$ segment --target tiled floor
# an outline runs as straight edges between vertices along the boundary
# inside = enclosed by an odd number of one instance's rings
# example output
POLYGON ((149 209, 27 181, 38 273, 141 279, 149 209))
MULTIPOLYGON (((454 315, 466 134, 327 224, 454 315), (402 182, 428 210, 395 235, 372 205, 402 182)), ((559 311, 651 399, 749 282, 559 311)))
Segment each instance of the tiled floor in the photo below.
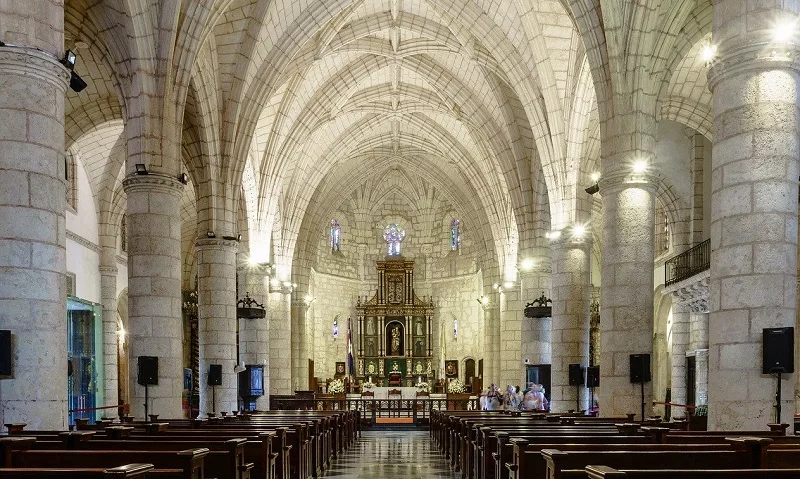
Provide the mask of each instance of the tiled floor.
POLYGON ((454 479, 459 475, 453 471, 430 439, 427 431, 365 431, 352 448, 341 458, 333 463, 332 467, 322 476, 326 478, 349 479, 431 479, 435 478, 454 479))

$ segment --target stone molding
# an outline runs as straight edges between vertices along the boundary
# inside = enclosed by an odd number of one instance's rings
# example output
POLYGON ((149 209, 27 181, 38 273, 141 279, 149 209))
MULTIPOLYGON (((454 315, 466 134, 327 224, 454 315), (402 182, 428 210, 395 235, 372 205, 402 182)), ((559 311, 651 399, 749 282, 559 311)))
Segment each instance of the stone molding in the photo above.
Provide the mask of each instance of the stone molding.
POLYGON ((718 83, 728 77, 749 71, 790 70, 800 74, 800 46, 793 44, 788 44, 772 47, 770 42, 757 42, 735 48, 713 63, 708 72, 708 87, 712 92, 718 83))
POLYGON ((710 277, 710 270, 706 270, 678 283, 671 285, 664 290, 666 294, 671 294, 674 301, 680 304, 688 306, 691 312, 698 313, 709 313, 710 277))
POLYGON ((214 238, 200 237, 195 240, 195 248, 199 250, 204 249, 222 249, 236 251, 238 250, 239 244, 238 240, 231 240, 220 238, 214 238))
MULTIPOLYGON (((587 228, 583 236, 579 238, 572 236, 571 227, 562 229, 562 234, 558 238, 550 239, 550 249, 581 249, 588 252, 592 251, 592 238, 590 230, 587 228)), ((532 273, 539 272, 550 272, 553 265, 545 271, 543 268, 541 271, 533 270, 532 273)))
POLYGON ((709 351, 706 347, 701 349, 688 350, 684 353, 686 357, 708 357, 709 351))
POLYGON ((176 178, 159 173, 149 173, 145 175, 139 175, 134 173, 127 176, 123 181, 123 188, 126 194, 137 191, 158 191, 170 194, 180 198, 184 185, 176 178))
POLYGON ((102 248, 98 245, 83 237, 67 229, 66 234, 66 238, 75 242, 86 248, 91 250, 99 254, 102 252, 102 248))
MULTIPOLYGON (((659 183, 661 182, 662 178, 659 174, 651 172, 637 173, 621 168, 611 172, 603 174, 598 182, 600 188, 599 193, 601 197, 606 193, 614 194, 628 188, 635 188, 644 189, 654 195, 657 191, 659 183)), ((655 168, 651 164, 649 168, 655 168)))
POLYGON ((99 269, 102 275, 109 275, 116 276, 118 273, 118 268, 115 266, 100 266, 99 269))
POLYGON ((0 71, 5 75, 20 75, 46 81, 57 86, 65 94, 70 78, 70 72, 54 55, 32 47, 0 45, 0 71))

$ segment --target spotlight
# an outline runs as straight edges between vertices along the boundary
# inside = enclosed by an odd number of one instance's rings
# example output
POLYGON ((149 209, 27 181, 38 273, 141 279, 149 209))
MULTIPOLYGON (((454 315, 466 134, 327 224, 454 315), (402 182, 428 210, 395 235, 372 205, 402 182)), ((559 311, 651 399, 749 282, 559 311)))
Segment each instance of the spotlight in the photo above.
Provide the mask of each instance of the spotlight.
POLYGON ((586 230, 584 225, 578 224, 577 224, 573 226, 572 234, 573 232, 573 237, 579 238, 583 236, 584 235, 586 230))
POLYGON ((593 195, 599 192, 600 188, 598 183, 595 183, 595 184, 585 189, 585 192, 590 195, 593 195))
POLYGON ((702 49, 701 54, 703 61, 707 64, 711 63, 714 59, 716 55, 717 51, 717 46, 710 44, 705 44, 702 49))
POLYGON ((242 362, 234 367, 234 372, 238 374, 239 373, 246 371, 246 367, 244 361, 240 361, 242 362))
POLYGON ((75 65, 76 61, 76 54, 70 50, 66 50, 65 54, 61 62, 63 65, 71 71, 74 70, 75 65))
POLYGON ((145 164, 135 164, 135 170, 137 175, 145 175, 149 174, 148 172, 145 164))
POLYGON ((239 234, 237 236, 237 241, 241 242, 242 238, 242 236, 243 235, 239 234))
POLYGON ((647 171, 648 165, 646 161, 644 160, 639 160, 634 163, 633 167, 633 171, 636 173, 643 173, 647 171))
POLYGON ((208 231, 207 232, 207 237, 210 238, 216 238, 216 236, 214 232, 210 230, 208 231))
POLYGON ((534 268, 535 264, 535 262, 533 258, 526 258, 522 261, 521 266, 521 268, 525 271, 530 271, 534 268))
POLYGON ((773 28, 772 33, 773 41, 777 43, 785 43, 790 42, 793 38, 795 34, 796 26, 794 22, 790 21, 783 21, 774 27, 773 28))
POLYGON ((508 281, 504 283, 504 287, 507 289, 509 289, 513 287, 514 285, 515 284, 511 281, 508 281))
POLYGON ((545 237, 551 240, 555 240, 559 239, 561 235, 561 231, 559 230, 554 230, 546 233, 545 232, 545 237))
POLYGON ((229 235, 223 235, 223 237, 222 237, 224 240, 231 241, 237 240, 237 237, 229 235))
POLYGON ((182 184, 187 185, 189 181, 189 177, 187 173, 183 172, 185 173, 181 173, 178 177, 178 179, 182 184))
POLYGON ((601 177, 601 174, 598 172, 594 172, 590 175, 591 181, 595 182, 598 182, 601 177))
POLYGON ((492 287, 494 290, 498 290, 498 289, 500 285, 496 283, 495 282, 492 286, 492 287))
POLYGON ((5 43, 1 41, 0 42, 0 47, 5 46, 5 43))
POLYGON ((83 80, 75 73, 71 71, 70 83, 70 87, 74 92, 79 93, 87 87, 87 83, 83 80))

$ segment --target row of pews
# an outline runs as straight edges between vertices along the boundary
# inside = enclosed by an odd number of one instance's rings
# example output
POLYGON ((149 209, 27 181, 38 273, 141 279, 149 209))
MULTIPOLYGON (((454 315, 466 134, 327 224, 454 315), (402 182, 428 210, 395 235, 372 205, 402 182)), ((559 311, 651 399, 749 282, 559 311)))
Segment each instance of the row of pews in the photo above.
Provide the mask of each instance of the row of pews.
POLYGON ((800 478, 800 437, 786 435, 788 424, 770 425, 770 431, 686 431, 681 424, 633 423, 631 417, 607 418, 496 411, 436 411, 432 413, 430 434, 437 446, 464 479, 613 479, 702 479, 800 478))
POLYGON ((139 422, 113 423, 101 420, 97 425, 79 424, 75 431, 43 431, 25 430, 24 424, 8 424, 8 434, 0 437, 0 478, 112 478, 209 479, 309 479, 321 476, 334 460, 342 454, 360 434, 358 411, 270 411, 256 414, 245 414, 200 420, 175 419, 156 422, 139 422))

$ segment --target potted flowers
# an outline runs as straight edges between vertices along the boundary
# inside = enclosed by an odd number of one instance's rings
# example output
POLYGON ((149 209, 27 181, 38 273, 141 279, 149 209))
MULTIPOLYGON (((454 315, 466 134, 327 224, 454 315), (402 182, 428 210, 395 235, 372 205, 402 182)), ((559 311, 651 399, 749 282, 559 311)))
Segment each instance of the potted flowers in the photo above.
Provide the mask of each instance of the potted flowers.
POLYGON ((343 394, 345 391, 344 384, 341 379, 334 379, 329 383, 328 388, 328 394, 343 394))
POLYGON ((425 382, 420 382, 416 384, 417 391, 417 395, 421 395, 421 393, 428 394, 430 391, 430 387, 429 383, 425 382))
POLYGON ((465 387, 462 381, 456 378, 449 381, 447 385, 447 405, 448 410, 467 410, 470 397, 470 394, 464 394, 465 387))
POLYGON ((460 394, 464 392, 465 388, 463 382, 456 378, 450 381, 447 386, 447 390, 448 394, 460 394))
POLYGON ((362 389, 365 390, 371 390, 376 387, 376 384, 372 382, 371 383, 371 379, 362 383, 362 389))

